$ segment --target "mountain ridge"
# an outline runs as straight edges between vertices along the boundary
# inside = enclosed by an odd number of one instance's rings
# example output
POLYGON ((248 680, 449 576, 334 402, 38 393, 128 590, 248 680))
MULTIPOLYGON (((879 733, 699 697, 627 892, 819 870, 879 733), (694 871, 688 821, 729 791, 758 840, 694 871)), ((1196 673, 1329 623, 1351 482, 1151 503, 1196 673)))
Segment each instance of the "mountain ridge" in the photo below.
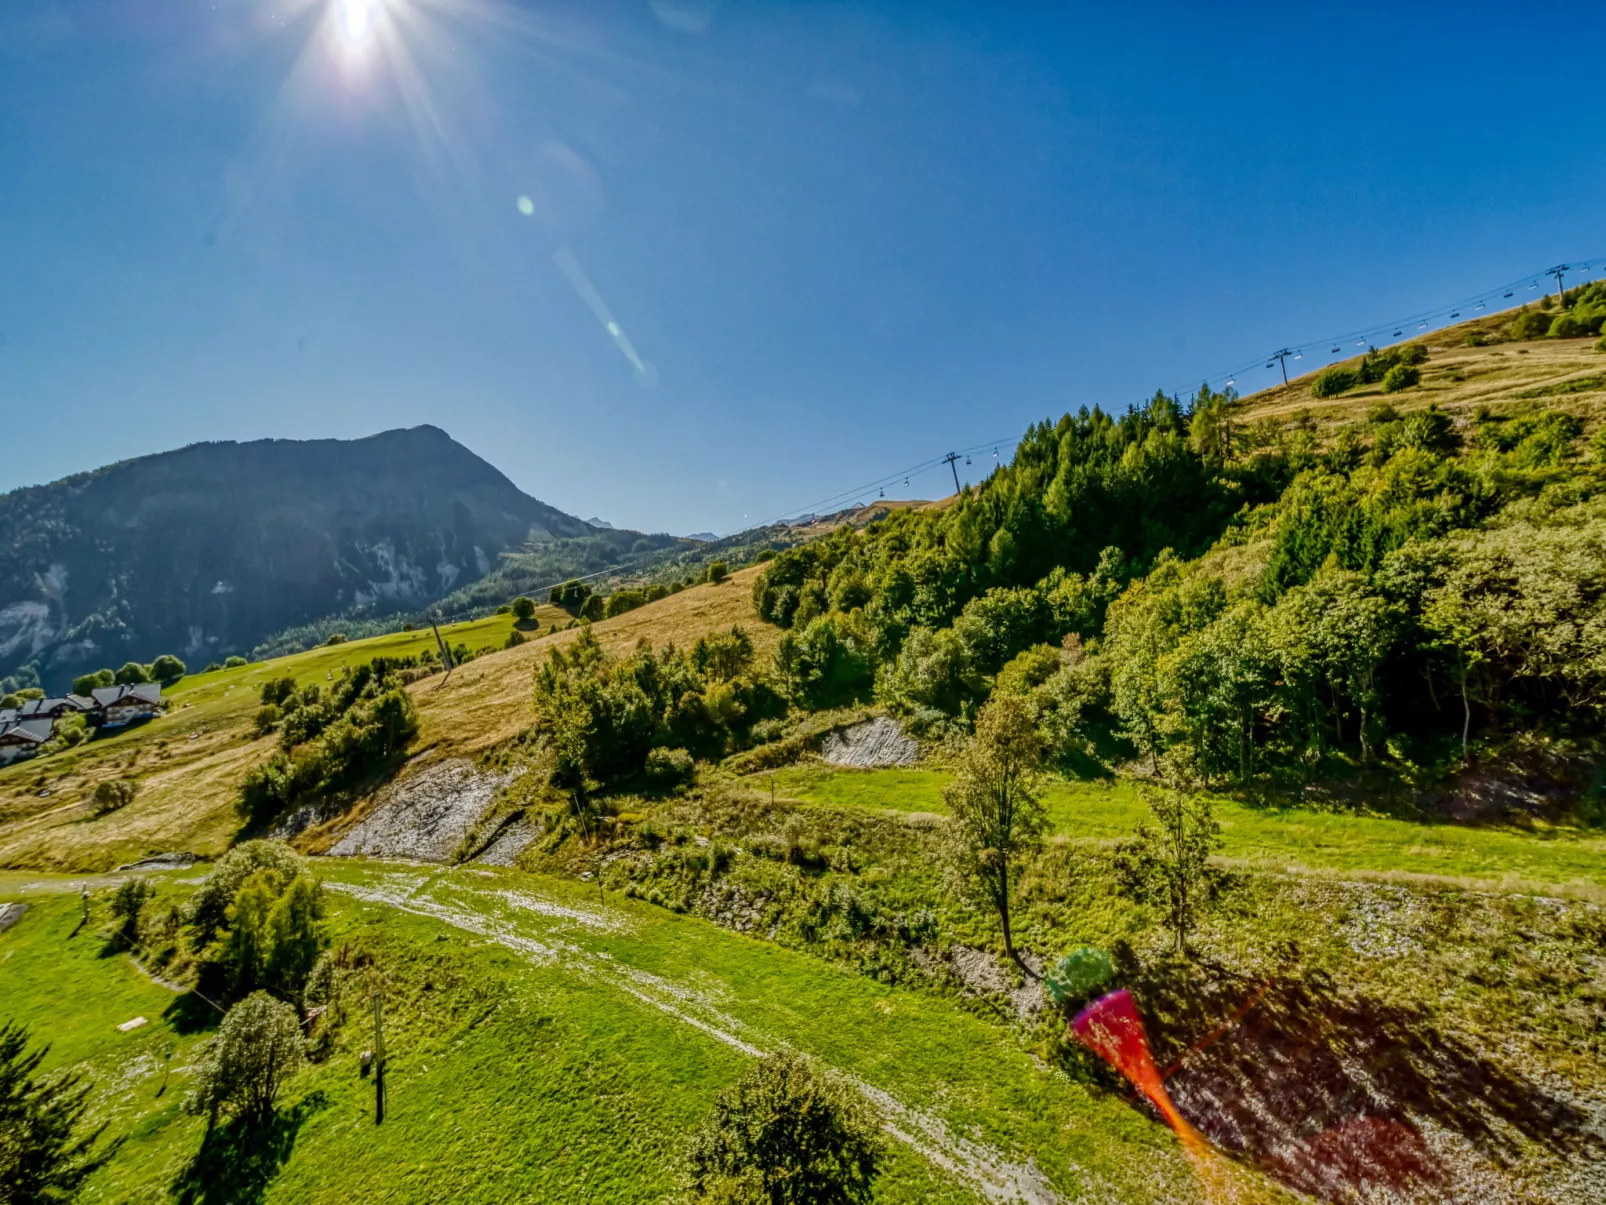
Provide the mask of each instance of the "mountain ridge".
POLYGON ((0 495, 0 672, 17 684, 44 679, 57 683, 82 669, 170 651, 193 661, 243 653, 271 632, 350 608, 414 608, 488 574, 504 554, 536 542, 593 534, 585 522, 525 494, 506 475, 435 426, 383 431, 361 439, 209 441, 131 459, 0 495))

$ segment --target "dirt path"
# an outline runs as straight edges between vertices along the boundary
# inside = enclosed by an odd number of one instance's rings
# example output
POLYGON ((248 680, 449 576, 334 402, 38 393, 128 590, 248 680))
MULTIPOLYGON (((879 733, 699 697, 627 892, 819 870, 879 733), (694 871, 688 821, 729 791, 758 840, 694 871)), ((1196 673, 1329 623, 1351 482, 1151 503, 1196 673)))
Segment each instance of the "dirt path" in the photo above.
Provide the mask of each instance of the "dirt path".
MULTIPOLYGON (((634 918, 605 904, 578 906, 543 896, 528 885, 482 872, 483 886, 465 878, 470 872, 382 872, 361 883, 327 881, 328 887, 359 899, 435 920, 492 941, 537 964, 554 966, 591 982, 605 984, 711 1038, 754 1058, 785 1045, 717 1005, 704 991, 621 963, 605 951, 589 948, 586 937, 635 931, 634 918)), ((877 1112, 887 1133, 951 1176, 964 1181, 982 1199, 994 1203, 1023 1202, 1027 1205, 1056 1205, 1063 1200, 1113 1202, 1118 1195, 1081 1166, 1071 1166, 1079 1185, 1065 1197, 1030 1160, 1020 1162, 980 1139, 957 1134, 944 1120, 852 1075, 843 1073, 877 1112)))

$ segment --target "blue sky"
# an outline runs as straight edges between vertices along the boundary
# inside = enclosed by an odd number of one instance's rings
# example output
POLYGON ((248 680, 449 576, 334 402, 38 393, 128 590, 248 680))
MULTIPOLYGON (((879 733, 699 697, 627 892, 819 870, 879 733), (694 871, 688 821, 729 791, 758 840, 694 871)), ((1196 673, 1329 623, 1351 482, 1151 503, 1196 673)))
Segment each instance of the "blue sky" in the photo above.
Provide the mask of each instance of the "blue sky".
MULTIPOLYGON (((1606 133, 1597 94, 1606 5, 1099 6, 1006 4, 507 3, 465 0, 8 0, 0 12, 0 405, 13 418, 0 462, 0 490, 203 439, 350 437, 432 421, 537 496, 568 511, 654 531, 736 530, 955 448, 1017 435, 1028 423, 1086 403, 1118 408, 1293 343, 1434 307, 1565 259, 1606 255, 1606 133)), ((933 497, 951 488, 944 469, 916 478, 907 493, 933 497)))

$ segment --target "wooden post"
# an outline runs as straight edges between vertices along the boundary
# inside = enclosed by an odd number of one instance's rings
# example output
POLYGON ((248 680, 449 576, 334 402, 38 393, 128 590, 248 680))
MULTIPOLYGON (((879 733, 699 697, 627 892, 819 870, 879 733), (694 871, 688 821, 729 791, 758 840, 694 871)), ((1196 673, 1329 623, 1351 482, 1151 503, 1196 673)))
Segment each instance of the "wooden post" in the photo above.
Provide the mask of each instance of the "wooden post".
POLYGON ((374 1027, 374 1056, 376 1125, 383 1123, 385 1102, 384 1083, 385 1065, 386 1061, 382 1026, 382 997, 376 986, 372 996, 374 1027))

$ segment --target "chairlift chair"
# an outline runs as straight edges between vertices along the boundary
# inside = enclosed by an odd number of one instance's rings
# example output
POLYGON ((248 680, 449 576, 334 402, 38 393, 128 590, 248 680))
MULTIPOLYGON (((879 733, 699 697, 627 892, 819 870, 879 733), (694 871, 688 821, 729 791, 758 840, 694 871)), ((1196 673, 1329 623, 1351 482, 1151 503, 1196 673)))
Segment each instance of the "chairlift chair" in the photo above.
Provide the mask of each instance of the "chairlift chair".
POLYGON ((1461 315, 1459 311, 1455 311, 1448 316, 1451 318, 1457 318, 1461 315))
POLYGON ((1341 350, 1340 346, 1335 346, 1331 349, 1330 354, 1339 354, 1341 350))
POLYGON ((1503 294, 1504 298, 1509 298, 1514 295, 1512 291, 1507 291, 1503 294))
POLYGON ((1400 337, 1403 331, 1396 329, 1398 330, 1393 331, 1391 337, 1400 337))

